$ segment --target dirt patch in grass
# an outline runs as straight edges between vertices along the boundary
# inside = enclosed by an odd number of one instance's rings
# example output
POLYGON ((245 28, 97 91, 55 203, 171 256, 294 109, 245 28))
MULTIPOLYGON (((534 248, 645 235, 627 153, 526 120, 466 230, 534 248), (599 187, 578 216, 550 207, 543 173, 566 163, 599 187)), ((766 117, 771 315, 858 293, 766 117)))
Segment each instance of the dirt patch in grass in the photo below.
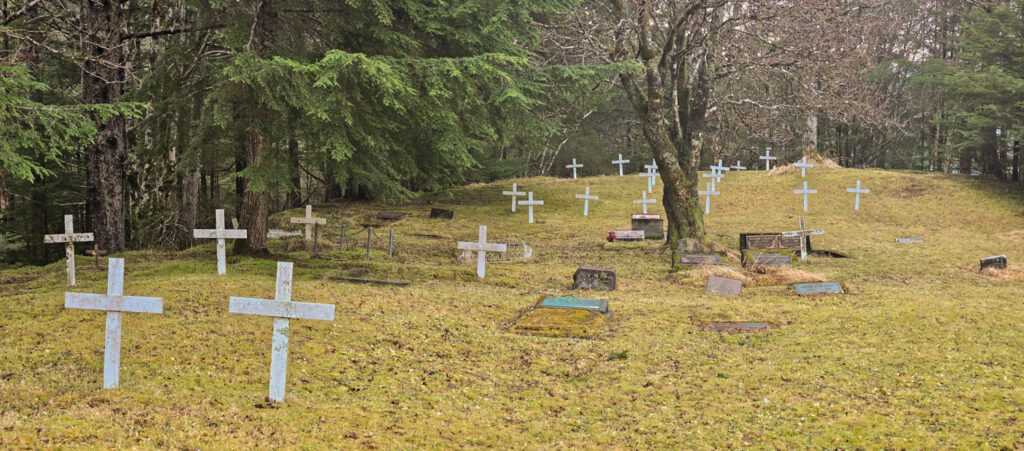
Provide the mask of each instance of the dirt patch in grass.
POLYGON ((821 282, 825 280, 820 276, 797 269, 786 267, 772 267, 756 265, 750 265, 739 270, 724 265, 702 265, 677 273, 669 277, 678 277, 678 281, 685 284, 690 284, 696 287, 703 287, 706 283, 707 277, 712 276, 724 277, 742 281, 745 286, 762 286, 785 285, 794 283, 821 282))
POLYGON ((1010 265, 1005 269, 987 268, 981 271, 981 274, 990 278, 1004 280, 1015 280, 1024 279, 1024 266, 1016 265, 1010 265))
MULTIPOLYGON (((816 166, 811 169, 825 168, 838 168, 842 167, 838 163, 831 159, 816 154, 814 155, 808 156, 808 162, 816 166)), ((801 168, 792 165, 800 161, 797 161, 788 165, 776 167, 769 172, 769 176, 776 176, 801 172, 801 168)))
POLYGON ((567 309, 535 308, 531 307, 520 316, 512 328, 513 332, 521 334, 550 337, 560 337, 593 338, 607 328, 609 321, 605 315, 598 313, 580 309, 567 309))

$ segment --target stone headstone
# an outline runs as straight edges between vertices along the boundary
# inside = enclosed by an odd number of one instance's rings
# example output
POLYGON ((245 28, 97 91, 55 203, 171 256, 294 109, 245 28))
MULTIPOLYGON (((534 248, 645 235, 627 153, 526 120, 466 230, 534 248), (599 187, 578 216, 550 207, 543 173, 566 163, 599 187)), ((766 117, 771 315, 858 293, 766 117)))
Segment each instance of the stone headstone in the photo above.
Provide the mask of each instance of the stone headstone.
POLYGON ((910 243, 923 242, 923 238, 917 237, 910 237, 906 238, 898 238, 894 241, 897 243, 910 243))
POLYGON ((715 276, 709 276, 707 280, 706 290, 706 294, 730 296, 735 296, 741 294, 742 285, 742 281, 733 279, 715 276))
POLYGON ((754 254, 750 260, 750 264, 764 266, 792 266, 792 259, 790 255, 767 253, 757 253, 759 254, 754 254))
POLYGON ((711 322, 704 328, 709 331, 724 332, 734 331, 747 332, 766 330, 768 327, 767 323, 759 322, 711 322))
POLYGON ((983 270, 990 268, 997 269, 1006 269, 1008 263, 1007 258, 1005 255, 995 256, 980 259, 980 269, 983 270))
POLYGON ((385 221, 395 221, 400 220, 404 217, 404 213, 392 212, 381 212, 377 214, 377 219, 385 221))
POLYGON ((699 240, 691 238, 685 238, 677 240, 677 252, 685 254, 699 254, 712 252, 711 246, 703 244, 699 240))
POLYGON ((444 209, 436 208, 432 208, 430 214, 430 218, 435 219, 453 219, 454 215, 454 211, 444 209))
POLYGON ((602 300, 581 299, 566 297, 559 297, 547 296, 535 306, 541 308, 574 309, 581 309, 604 314, 608 314, 608 300, 602 300))
POLYGON ((712 265, 722 265, 723 263, 721 256, 716 254, 680 254, 680 265, 685 266, 712 265))
MULTIPOLYGON (((740 235, 741 251, 748 250, 790 250, 799 252, 801 248, 800 241, 802 237, 796 236, 784 236, 779 233, 761 233, 755 234, 749 233, 740 235)), ((810 252, 810 237, 804 237, 807 241, 807 248, 810 252)))
POLYGON ((582 289, 612 291, 616 290, 617 286, 617 278, 615 269, 609 269, 586 267, 579 267, 574 276, 574 289, 582 289))
POLYGON ((664 238, 664 222, 660 215, 633 214, 631 218, 632 225, 631 229, 635 231, 640 230, 644 231, 645 239, 660 239, 664 238))
POLYGON ((844 294, 845 292, 841 283, 837 282, 818 282, 814 283, 799 283, 792 285, 797 295, 804 296, 822 294, 844 294))
POLYGON ((643 230, 634 230, 632 231, 609 231, 609 234, 607 238, 608 241, 642 241, 646 238, 643 230))

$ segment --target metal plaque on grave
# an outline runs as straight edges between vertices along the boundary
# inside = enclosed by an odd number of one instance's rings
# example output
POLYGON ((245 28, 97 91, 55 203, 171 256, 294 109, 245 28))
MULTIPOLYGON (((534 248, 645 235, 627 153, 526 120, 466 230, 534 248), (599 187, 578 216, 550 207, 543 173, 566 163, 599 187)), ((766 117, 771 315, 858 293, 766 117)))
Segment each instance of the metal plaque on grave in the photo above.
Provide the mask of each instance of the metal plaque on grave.
POLYGON ((751 264, 763 266, 792 266, 792 259, 790 255, 779 254, 761 253, 753 255, 750 261, 751 264))
POLYGON ((816 283, 798 283, 793 285, 795 291, 797 295, 803 296, 823 294, 844 294, 845 292, 841 283, 839 282, 818 282, 816 283))
POLYGON ((784 236, 779 233, 763 233, 761 234, 741 234, 741 249, 754 250, 789 250, 800 251, 800 236, 784 236))
POLYGON ((723 277, 713 276, 709 276, 707 280, 706 290, 706 294, 722 295, 727 296, 735 296, 740 294, 742 289, 742 281, 723 277))
POLYGON ((581 309, 604 314, 608 314, 608 300, 603 300, 581 299, 565 297, 560 297, 546 296, 536 307, 544 308, 573 309, 581 309))
POLYGON ((712 265, 722 265, 723 263, 721 256, 716 254, 680 254, 680 265, 685 266, 712 265))

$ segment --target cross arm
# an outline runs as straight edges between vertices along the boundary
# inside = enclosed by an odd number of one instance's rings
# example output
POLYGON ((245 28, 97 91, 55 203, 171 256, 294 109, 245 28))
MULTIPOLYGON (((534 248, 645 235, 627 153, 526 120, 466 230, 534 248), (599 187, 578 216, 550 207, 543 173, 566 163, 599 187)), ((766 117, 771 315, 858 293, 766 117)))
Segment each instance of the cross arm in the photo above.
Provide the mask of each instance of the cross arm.
POLYGON ((144 313, 162 313, 162 298, 148 297, 124 296, 115 296, 100 294, 65 293, 65 308, 96 310, 121 312, 144 313))
POLYGON ((280 318, 299 319, 309 319, 333 321, 335 316, 335 305, 327 304, 296 302, 235 297, 230 297, 229 313, 247 314, 280 318))
POLYGON ((247 230, 218 230, 212 229, 202 230, 198 229, 194 231, 194 238, 211 239, 247 239, 247 230))
POLYGON ((493 252, 507 252, 507 244, 485 243, 483 244, 475 242, 459 242, 456 247, 461 250, 493 252))
POLYGON ((292 217, 289 221, 293 224, 315 224, 326 225, 326 218, 300 218, 292 217))
POLYGON ((78 242, 89 242, 94 241, 94 237, 93 233, 74 233, 70 234, 60 234, 44 235, 44 243, 55 243, 78 242))

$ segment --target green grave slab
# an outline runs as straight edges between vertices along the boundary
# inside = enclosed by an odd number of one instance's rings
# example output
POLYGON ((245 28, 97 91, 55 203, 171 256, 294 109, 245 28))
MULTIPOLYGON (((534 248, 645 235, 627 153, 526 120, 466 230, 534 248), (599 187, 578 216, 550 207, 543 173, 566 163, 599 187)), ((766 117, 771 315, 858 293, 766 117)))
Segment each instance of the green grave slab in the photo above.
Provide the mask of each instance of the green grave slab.
POLYGON ((816 283, 798 283, 793 285, 795 291, 797 295, 803 296, 823 294, 844 294, 845 292, 841 283, 839 282, 818 282, 816 283))
POLYGON ((572 309, 579 309, 591 311, 608 315, 608 300, 582 299, 567 297, 560 297, 548 296, 535 306, 541 308, 572 309))

